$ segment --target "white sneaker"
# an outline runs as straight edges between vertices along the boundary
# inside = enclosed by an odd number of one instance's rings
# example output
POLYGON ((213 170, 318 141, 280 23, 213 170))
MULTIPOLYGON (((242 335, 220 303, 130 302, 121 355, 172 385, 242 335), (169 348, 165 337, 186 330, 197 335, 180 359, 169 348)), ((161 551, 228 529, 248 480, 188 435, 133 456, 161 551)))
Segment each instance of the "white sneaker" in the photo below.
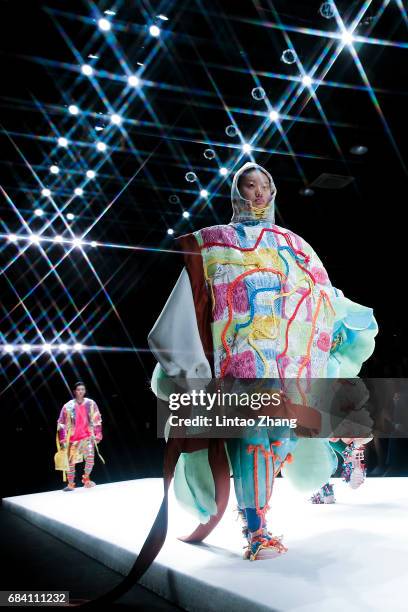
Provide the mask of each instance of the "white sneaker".
POLYGON ((350 487, 353 489, 357 489, 365 480, 364 450, 362 448, 358 448, 353 451, 352 455, 352 459, 353 467, 350 478, 350 487))

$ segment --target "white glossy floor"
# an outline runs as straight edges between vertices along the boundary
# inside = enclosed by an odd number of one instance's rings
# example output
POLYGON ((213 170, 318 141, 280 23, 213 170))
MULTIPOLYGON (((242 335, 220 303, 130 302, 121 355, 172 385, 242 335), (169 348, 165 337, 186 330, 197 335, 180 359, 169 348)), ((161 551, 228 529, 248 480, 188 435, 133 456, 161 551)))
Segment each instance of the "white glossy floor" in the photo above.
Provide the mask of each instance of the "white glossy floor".
MULTIPOLYGON (((274 534, 284 534, 283 542, 289 549, 286 554, 275 559, 251 562, 242 560, 243 539, 233 511, 235 496, 231 495, 230 504, 221 523, 202 545, 188 545, 177 540, 175 536, 190 533, 196 521, 179 508, 171 492, 169 533, 165 544, 154 564, 143 577, 141 584, 183 608, 194 612, 215 611, 254 612, 260 610, 316 612, 358 612, 390 609, 407 611, 408 604, 408 478, 369 478, 360 489, 353 491, 339 479, 334 479, 337 503, 333 505, 311 505, 300 495, 291 490, 286 480, 278 478, 275 483, 272 509, 269 514, 269 527, 274 534)), ((17 512, 33 523, 112 568, 125 574, 133 562, 149 530, 162 498, 162 479, 142 479, 102 485, 89 489, 80 488, 67 494, 61 490, 3 499, 5 508, 17 512)))

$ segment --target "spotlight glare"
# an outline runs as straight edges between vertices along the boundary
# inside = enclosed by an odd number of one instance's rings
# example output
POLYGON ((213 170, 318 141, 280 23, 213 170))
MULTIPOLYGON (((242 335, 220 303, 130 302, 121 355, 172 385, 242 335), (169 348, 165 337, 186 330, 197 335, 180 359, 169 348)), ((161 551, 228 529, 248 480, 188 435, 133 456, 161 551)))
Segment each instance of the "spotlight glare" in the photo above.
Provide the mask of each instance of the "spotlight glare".
POLYGON ((58 235, 54 237, 53 240, 56 243, 62 243, 63 241, 63 237, 60 235, 58 235))
POLYGON ((8 237, 9 242, 16 242, 17 240, 17 236, 14 234, 9 234, 8 237))
POLYGON ((111 27, 110 21, 104 18, 100 18, 98 22, 98 27, 103 31, 108 31, 112 28, 111 27))
POLYGON ((208 197, 208 191, 204 189, 203 188, 200 192, 200 196, 204 198, 208 197))
POLYGON ((128 85, 132 87, 137 87, 140 83, 140 82, 139 78, 135 75, 130 75, 128 78, 128 85))
POLYGON ((53 164, 50 168, 50 172, 53 174, 57 174, 59 173, 59 169, 58 166, 54 165, 53 164))
POLYGON ((90 246, 91 244, 91 247, 95 248, 97 246, 97 242, 95 241, 91 241, 90 246))
POLYGON ((158 37, 159 36, 161 31, 159 27, 155 25, 151 25, 149 29, 150 35, 154 37, 158 37))
POLYGON ((120 125, 122 123, 122 119, 117 113, 111 115, 111 122, 116 125, 120 125))
POLYGON ((302 79, 302 83, 306 86, 308 87, 312 85, 312 78, 308 75, 304 75, 302 79))
POLYGON ((358 146, 353 146, 350 150, 351 153, 357 155, 363 155, 368 152, 368 147, 367 147, 363 145, 356 145, 358 146))
POLYGON ((40 237, 38 235, 34 234, 33 233, 30 237, 30 242, 33 244, 39 244, 40 242, 40 237))
POLYGON ((306 197, 310 197, 314 195, 314 190, 310 188, 304 188, 299 191, 299 194, 306 197))
POLYGON ((73 115, 77 115, 79 112, 79 110, 77 106, 75 105, 70 105, 68 108, 69 113, 73 115))
POLYGON ((81 70, 83 74, 87 76, 91 76, 93 73, 93 68, 89 64, 85 64, 81 66, 81 70))
POLYGON ((351 45, 354 39, 353 36, 352 32, 345 30, 344 30, 341 35, 342 41, 345 45, 351 45))
POLYGON ((248 143, 244 143, 242 147, 243 151, 246 153, 247 153, 251 152, 252 148, 252 146, 248 143))
POLYGON ((68 345, 64 343, 62 343, 58 345, 58 349, 63 352, 67 351, 68 349, 68 345))
POLYGON ((4 350, 5 352, 10 354, 14 352, 14 346, 10 344, 6 344, 4 347, 4 350))
POLYGON ((158 18, 164 21, 167 21, 168 19, 168 17, 162 14, 158 15, 158 18))
POLYGON ((173 235, 174 234, 174 230, 171 228, 170 227, 167 231, 167 232, 169 235, 173 235))
POLYGON ((272 110, 269 114, 269 116, 270 120, 275 122, 276 121, 279 119, 279 114, 276 110, 272 110))
POLYGON ((188 218, 190 217, 190 213, 187 211, 183 211, 182 215, 184 218, 188 218))
POLYGON ((41 209, 35 209, 34 214, 39 217, 43 216, 44 215, 44 211, 41 209))
POLYGON ((29 344, 25 343, 21 347, 24 352, 30 352, 31 348, 31 346, 29 344))
POLYGON ((44 197, 50 197, 51 195, 51 190, 47 188, 43 188, 41 192, 44 197))
POLYGON ((97 142, 96 145, 97 150, 102 152, 106 151, 107 145, 103 142, 97 142))
POLYGON ((83 189, 80 187, 78 187, 74 189, 74 191, 75 195, 80 196, 84 195, 83 194, 83 189))
POLYGON ((76 216, 72 213, 67 213, 66 218, 69 220, 73 220, 75 217, 76 216))
POLYGON ((95 171, 91 170, 88 170, 86 173, 87 178, 91 179, 95 178, 96 174, 95 171))
POLYGON ((77 247, 81 247, 83 244, 82 240, 79 238, 74 238, 72 241, 73 246, 77 247))
POLYGON ((58 145, 62 147, 67 147, 68 145, 68 140, 64 137, 59 137, 58 140, 58 145))
POLYGON ((83 349, 83 345, 80 343, 75 343, 74 346, 74 350, 77 351, 81 351, 83 349))
POLYGON ((51 344, 47 343, 44 343, 43 346, 43 350, 47 352, 49 352, 53 349, 52 348, 51 344))
POLYGON ((225 167, 221 167, 219 171, 222 176, 226 176, 228 173, 228 169, 225 167))

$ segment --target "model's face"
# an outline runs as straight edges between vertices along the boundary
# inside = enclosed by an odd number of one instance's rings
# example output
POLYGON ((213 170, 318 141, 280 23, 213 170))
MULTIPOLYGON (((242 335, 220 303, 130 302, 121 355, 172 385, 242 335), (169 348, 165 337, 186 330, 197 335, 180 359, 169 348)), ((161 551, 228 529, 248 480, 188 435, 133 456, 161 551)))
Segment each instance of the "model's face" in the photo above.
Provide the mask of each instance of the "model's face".
POLYGON ((239 190, 243 198, 250 200, 253 207, 262 208, 267 205, 271 197, 271 186, 268 177, 262 172, 258 170, 253 170, 243 176, 240 182, 239 190))
POLYGON ((86 390, 84 385, 80 385, 74 390, 75 398, 79 401, 83 400, 86 390))

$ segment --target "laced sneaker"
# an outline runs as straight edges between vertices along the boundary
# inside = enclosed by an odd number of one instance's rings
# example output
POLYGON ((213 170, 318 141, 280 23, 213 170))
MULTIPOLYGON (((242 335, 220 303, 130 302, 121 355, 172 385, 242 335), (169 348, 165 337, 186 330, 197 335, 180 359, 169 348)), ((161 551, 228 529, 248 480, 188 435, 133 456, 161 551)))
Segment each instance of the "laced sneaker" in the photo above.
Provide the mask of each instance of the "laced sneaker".
POLYGON ((316 504, 331 504, 335 503, 334 491, 333 487, 330 483, 326 483, 321 489, 312 495, 310 499, 311 503, 316 504))
POLYGON ((276 557, 283 553, 287 552, 288 549, 281 543, 283 536, 273 536, 267 529, 265 526, 253 532, 249 531, 248 538, 248 542, 244 552, 244 559, 249 559, 250 561, 267 559, 276 557))
POLYGON ((345 482, 349 483, 352 489, 356 489, 364 483, 366 475, 366 468, 364 460, 364 447, 356 447, 353 442, 344 449, 343 454, 344 462, 342 472, 342 477, 345 482))

